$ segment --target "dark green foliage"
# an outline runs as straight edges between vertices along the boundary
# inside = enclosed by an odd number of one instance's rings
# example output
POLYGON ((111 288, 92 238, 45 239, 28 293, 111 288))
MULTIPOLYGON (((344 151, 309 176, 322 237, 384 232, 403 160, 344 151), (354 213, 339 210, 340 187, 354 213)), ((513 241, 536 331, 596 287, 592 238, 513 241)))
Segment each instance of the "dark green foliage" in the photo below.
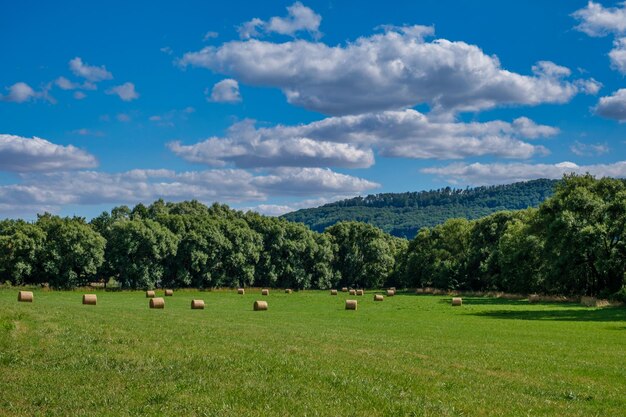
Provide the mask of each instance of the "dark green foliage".
POLYGON ((58 288, 69 288, 84 285, 95 278, 97 270, 104 262, 105 239, 81 218, 62 218, 48 214, 44 214, 38 217, 36 224, 43 232, 46 237, 42 250, 40 270, 43 280, 49 282, 51 286, 58 288))
POLYGON ((38 260, 41 256, 46 236, 42 229, 36 225, 19 220, 5 220, 0 222, 0 276, 3 280, 7 280, 17 285, 35 282, 38 280, 36 273, 38 260))
POLYGON ((412 239, 421 228, 434 226, 452 218, 477 219, 502 210, 517 210, 537 206, 552 194, 557 181, 541 179, 513 184, 467 189, 452 189, 448 187, 441 189, 421 192, 380 194, 354 198, 324 205, 318 208, 304 209, 283 215, 288 220, 304 223, 314 230, 320 232, 340 221, 359 221, 374 225, 391 235, 412 239))

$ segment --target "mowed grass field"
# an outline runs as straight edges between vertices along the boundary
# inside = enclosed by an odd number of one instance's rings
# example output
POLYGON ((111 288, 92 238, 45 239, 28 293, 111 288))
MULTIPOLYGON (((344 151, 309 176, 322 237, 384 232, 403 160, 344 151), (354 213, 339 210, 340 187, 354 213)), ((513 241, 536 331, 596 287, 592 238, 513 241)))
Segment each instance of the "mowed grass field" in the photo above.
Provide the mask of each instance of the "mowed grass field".
POLYGON ((173 297, 166 297, 165 310, 150 310, 144 292, 98 292, 98 306, 82 306, 82 292, 34 291, 35 303, 17 303, 17 289, 0 289, 0 416, 148 415, 153 416, 521 416, 553 415, 566 416, 626 416, 626 308, 594 309, 571 304, 538 304, 489 298, 465 298, 463 307, 450 307, 450 297, 402 294, 374 303, 372 290, 361 297, 318 291, 286 293, 274 289, 265 297, 257 290, 247 290, 243 297, 232 291, 176 291, 173 297), (252 306, 256 299, 268 300, 269 311, 254 312, 252 306), (344 311, 345 298, 359 299, 358 311, 344 311), (206 310, 190 310, 192 298, 205 299, 206 310))

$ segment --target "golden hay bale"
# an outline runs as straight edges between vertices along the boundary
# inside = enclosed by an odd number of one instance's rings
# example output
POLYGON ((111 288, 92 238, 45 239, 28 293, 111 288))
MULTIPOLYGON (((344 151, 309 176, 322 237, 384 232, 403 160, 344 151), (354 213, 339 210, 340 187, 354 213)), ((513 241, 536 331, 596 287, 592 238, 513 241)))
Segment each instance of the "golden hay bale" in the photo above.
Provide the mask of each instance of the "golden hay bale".
POLYGON ((376 294, 375 296, 374 294, 374 301, 382 301, 384 300, 384 296, 380 294, 376 294))
POLYGON ((364 290, 360 289, 356 291, 356 295, 359 296, 360 296, 364 295, 364 290))
POLYGON ((291 294, 292 292, 292 290, 290 289, 285 289, 285 293, 287 294, 291 294))
POLYGON ((416 294, 424 294, 424 289, 422 288, 417 288, 416 290, 416 294))
POLYGON ((541 301, 541 299, 539 295, 535 294, 532 294, 528 296, 528 302, 531 303, 536 303, 541 301))
POLYGON ((33 297, 34 299, 33 292, 27 291, 26 291, 19 291, 18 294, 18 302, 33 302, 33 297))
POLYGON ((205 304, 203 300, 195 299, 194 298, 191 302, 191 309, 203 309, 205 308, 205 304))
POLYGON ((269 289, 262 289, 262 290, 261 294, 265 296, 269 295, 269 289))
POLYGON ((452 306, 461 306, 462 304, 462 298, 460 297, 455 297, 453 298, 452 299, 452 306))
POLYGON ((151 298, 149 304, 150 308, 153 309, 163 309, 165 304, 164 299, 162 298, 151 298))
POLYGON ((95 294, 84 294, 82 297, 82 304, 85 305, 96 305, 97 303, 97 295, 95 294))
POLYGON ((241 295, 244 295, 245 293, 245 289, 243 288, 238 288, 237 293, 241 295))
POLYGON ((164 294, 166 296, 173 296, 173 290, 171 289, 165 289, 164 294))
POLYGON ((349 290, 349 295, 356 295, 356 290, 352 289, 349 290))
POLYGON ((346 287, 342 287, 341 291, 344 292, 348 292, 348 288, 346 287))
POLYGON ((339 292, 335 289, 332 289, 330 292, 331 295, 337 295, 338 293, 339 292))
POLYGON ((151 290, 147 290, 149 291, 146 291, 146 298, 154 298, 155 296, 155 291, 151 290))
POLYGON ((265 301, 258 300, 254 302, 253 309, 255 311, 263 311, 268 310, 268 303, 265 301))
POLYGON ((396 287, 390 287, 387 289, 392 290, 395 292, 396 291, 396 287))
POLYGON ((346 300, 345 305, 345 309, 348 310, 357 310, 357 300, 346 300))
POLYGON ((395 290, 390 289, 386 291, 387 295, 388 296, 394 296, 395 294, 395 290))

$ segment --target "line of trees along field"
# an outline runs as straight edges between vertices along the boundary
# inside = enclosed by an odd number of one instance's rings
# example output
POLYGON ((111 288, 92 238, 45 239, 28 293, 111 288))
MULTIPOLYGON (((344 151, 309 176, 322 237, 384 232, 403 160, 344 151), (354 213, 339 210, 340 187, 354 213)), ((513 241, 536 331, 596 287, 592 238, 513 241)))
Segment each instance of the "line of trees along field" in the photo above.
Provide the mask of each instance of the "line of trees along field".
POLYGON ((394 237, 371 225, 357 222, 340 222, 318 234, 302 224, 249 212, 245 213, 217 204, 208 207, 196 201, 176 203, 155 202, 149 206, 139 204, 132 209, 122 206, 101 214, 88 223, 83 217, 63 218, 48 214, 40 215, 36 221, 0 220, 0 279, 14 285, 47 283, 56 288, 72 288, 103 279, 114 278, 122 288, 253 286, 284 287, 299 289, 349 286, 374 288, 392 285, 399 287, 434 287, 444 289, 530 293, 596 295, 622 297, 626 295, 624 284, 626 269, 626 183, 622 180, 570 175, 559 182, 554 195, 537 208, 515 211, 501 211, 477 220, 451 219, 431 228, 422 228, 412 241, 394 237))

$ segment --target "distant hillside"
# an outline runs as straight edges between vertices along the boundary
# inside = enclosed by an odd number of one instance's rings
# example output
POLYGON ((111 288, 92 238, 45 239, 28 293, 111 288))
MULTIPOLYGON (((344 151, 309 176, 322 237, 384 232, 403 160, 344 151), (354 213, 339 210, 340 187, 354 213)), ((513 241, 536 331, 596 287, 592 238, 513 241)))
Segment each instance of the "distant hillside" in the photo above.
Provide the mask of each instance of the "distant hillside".
POLYGON ((304 223, 314 230, 321 232, 327 227, 341 221, 361 221, 375 225, 393 235, 412 239, 419 229, 442 223, 449 218, 462 217, 469 219, 479 218, 500 210, 514 210, 537 206, 552 194, 557 180, 541 179, 505 185, 480 187, 469 189, 453 189, 449 187, 430 191, 399 193, 386 193, 353 198, 324 205, 317 208, 304 209, 282 215, 288 220, 304 223))

